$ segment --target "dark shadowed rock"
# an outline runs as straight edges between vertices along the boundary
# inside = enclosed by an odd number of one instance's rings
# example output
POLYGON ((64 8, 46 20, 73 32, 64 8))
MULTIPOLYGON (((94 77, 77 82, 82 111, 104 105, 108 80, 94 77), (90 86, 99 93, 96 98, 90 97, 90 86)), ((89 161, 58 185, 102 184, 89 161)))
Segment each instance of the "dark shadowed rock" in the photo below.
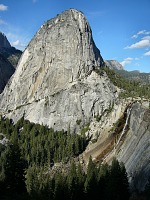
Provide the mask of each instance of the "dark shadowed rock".
POLYGON ((11 48, 11 46, 5 35, 1 32, 0 33, 0 48, 11 48))
POLYGON ((0 31, 0 93, 2 92, 5 86, 10 78, 14 72, 20 57, 22 53, 21 51, 16 49, 10 45, 9 41, 8 41, 6 36, 2 33, 0 31))
POLYGON ((4 56, 0 54, 0 93, 2 92, 5 86, 10 78, 14 72, 15 70, 13 66, 11 64, 4 56))

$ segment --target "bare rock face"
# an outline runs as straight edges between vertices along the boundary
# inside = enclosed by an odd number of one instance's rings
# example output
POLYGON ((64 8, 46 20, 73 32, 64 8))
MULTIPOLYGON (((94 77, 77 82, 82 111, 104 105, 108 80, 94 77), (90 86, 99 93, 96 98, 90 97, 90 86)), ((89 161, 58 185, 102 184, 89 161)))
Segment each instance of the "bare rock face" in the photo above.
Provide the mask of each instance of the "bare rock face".
POLYGON ((117 151, 116 155, 119 160, 125 163, 126 168, 130 179, 132 190, 140 190, 138 191, 144 190, 145 185, 147 182, 148 178, 150 175, 150 110, 145 108, 138 103, 137 103, 132 106, 131 113, 128 126, 129 126, 129 129, 125 137, 121 143, 120 147, 117 151))
POLYGON ((0 107, 2 112, 16 121, 24 115, 25 118, 37 123, 42 123, 54 128, 55 130, 68 129, 72 132, 76 131, 88 123, 94 115, 99 114, 110 106, 115 98, 116 95, 114 86, 110 83, 106 75, 100 76, 94 71, 105 64, 93 41, 91 29, 84 15, 80 12, 74 9, 71 9, 64 12, 53 19, 45 23, 36 34, 29 44, 23 54, 13 77, 0 97, 0 107), (77 127, 77 120, 81 122, 77 127))
POLYGON ((109 67, 110 69, 117 70, 124 70, 123 66, 116 60, 105 60, 105 65, 109 67))
POLYGON ((83 154, 84 160, 87 163, 90 156, 97 160, 110 163, 115 156, 119 161, 124 163, 127 171, 130 184, 130 188, 132 192, 137 191, 143 191, 150 175, 150 115, 150 111, 145 103, 143 105, 136 103, 131 104, 131 98, 127 101, 121 102, 119 104, 115 104, 112 112, 107 115, 103 115, 100 122, 95 122, 97 121, 91 123, 90 128, 89 134, 96 135, 98 133, 99 137, 96 143, 91 143, 83 154), (126 118, 124 126, 122 130, 118 133, 119 128, 111 129, 115 126, 112 125, 117 123, 115 122, 121 122, 120 117, 123 116, 123 113, 126 113, 126 118), (127 106, 129 108, 126 110, 127 106))

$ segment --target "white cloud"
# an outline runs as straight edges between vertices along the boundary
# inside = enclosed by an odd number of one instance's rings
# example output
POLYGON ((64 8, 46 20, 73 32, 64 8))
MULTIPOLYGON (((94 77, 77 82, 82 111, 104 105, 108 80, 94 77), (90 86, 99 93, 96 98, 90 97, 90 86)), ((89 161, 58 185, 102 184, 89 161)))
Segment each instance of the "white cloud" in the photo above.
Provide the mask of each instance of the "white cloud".
POLYGON ((138 38, 139 35, 146 35, 150 34, 150 32, 145 30, 142 30, 138 32, 131 37, 134 38, 138 38))
POLYGON ((131 63, 133 61, 131 60, 135 60, 133 58, 129 57, 127 58, 126 58, 121 62, 119 63, 124 67, 126 65, 131 63))
POLYGON ((143 48, 150 47, 150 40, 149 39, 145 39, 143 38, 142 40, 133 44, 129 46, 125 47, 125 49, 132 49, 143 48))
POLYGON ((12 41, 11 45, 20 49, 22 49, 22 47, 25 47, 25 44, 22 43, 18 40, 17 40, 13 42, 12 41))
POLYGON ((149 40, 150 42, 150 36, 146 36, 141 39, 145 40, 149 40))
POLYGON ((132 36, 132 38, 136 38, 140 35, 144 35, 144 37, 141 37, 139 41, 137 42, 135 42, 135 43, 125 47, 124 49, 132 49, 145 48, 149 48, 150 46, 150 31, 142 30, 140 31, 136 34, 132 36))
POLYGON ((137 38, 139 36, 136 34, 131 37, 133 38, 137 38))
POLYGON ((144 56, 150 56, 150 51, 149 51, 145 53, 144 52, 144 56))
POLYGON ((142 30, 136 33, 136 34, 131 37, 134 38, 138 38, 139 35, 146 35, 150 33, 150 32, 149 32, 145 30, 142 30))
POLYGON ((4 5, 5 4, 0 4, 0 11, 4 11, 8 10, 8 6, 4 5))
POLYGON ((13 46, 18 46, 20 42, 21 41, 17 40, 13 42, 12 43, 13 46))

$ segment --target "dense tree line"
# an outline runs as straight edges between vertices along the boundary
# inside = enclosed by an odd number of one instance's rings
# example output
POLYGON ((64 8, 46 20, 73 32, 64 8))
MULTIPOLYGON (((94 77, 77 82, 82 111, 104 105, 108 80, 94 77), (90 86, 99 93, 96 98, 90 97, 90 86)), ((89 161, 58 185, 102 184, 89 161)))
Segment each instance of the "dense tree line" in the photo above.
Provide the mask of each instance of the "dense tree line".
POLYGON ((87 171, 86 175, 80 163, 76 166, 75 162, 72 160, 70 168, 67 174, 59 173, 55 174, 52 178, 46 175, 43 183, 43 175, 37 179, 34 183, 32 181, 28 190, 30 196, 34 199, 64 199, 74 200, 78 199, 87 200, 91 200, 92 198, 100 200, 100 199, 105 200, 125 200, 129 199, 129 188, 127 176, 125 169, 123 164, 119 164, 119 163, 115 158, 113 161, 111 166, 99 164, 98 166, 93 162, 90 157, 88 165, 87 171))
POLYGON ((53 200, 62 199, 73 200, 78 199, 87 200, 91 200, 92 198, 106 200, 129 200, 129 187, 127 175, 124 165, 115 159, 113 160, 112 165, 102 164, 101 163, 97 164, 93 162, 91 156, 88 163, 87 172, 79 162, 75 162, 74 158, 84 150, 87 144, 87 140, 86 136, 72 135, 63 131, 59 132, 55 132, 47 127, 31 123, 23 119, 19 120, 17 124, 14 124, 12 120, 1 118, 0 123, 0 133, 3 133, 3 137, 1 134, 1 140, 6 136, 9 140, 4 144, 0 144, 0 199, 48 199, 53 200), (67 167, 52 173, 52 168, 55 162, 63 162, 67 167))
POLYGON ((12 120, 2 118, 0 122, 0 132, 1 132, 9 139, 10 143, 16 141, 20 147, 21 153, 27 162, 29 166, 34 164, 38 166, 42 166, 46 164, 50 166, 54 164, 54 162, 59 162, 61 161, 66 162, 71 158, 80 154, 85 148, 88 142, 87 138, 84 134, 80 135, 76 134, 71 134, 62 130, 63 131, 56 132, 51 128, 42 125, 31 123, 27 120, 25 120, 22 118, 16 123, 18 124, 13 124, 12 120))

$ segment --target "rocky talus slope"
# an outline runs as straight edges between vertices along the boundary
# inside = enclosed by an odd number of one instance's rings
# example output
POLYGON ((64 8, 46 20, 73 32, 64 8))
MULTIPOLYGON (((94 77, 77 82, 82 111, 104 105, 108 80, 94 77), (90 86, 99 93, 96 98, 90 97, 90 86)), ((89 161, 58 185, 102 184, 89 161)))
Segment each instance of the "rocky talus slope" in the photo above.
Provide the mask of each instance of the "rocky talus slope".
POLYGON ((12 118, 16 121, 24 114, 25 118, 36 123, 45 124, 57 130, 70 130, 71 132, 78 131, 82 127, 90 122, 94 115, 101 115, 101 112, 108 108, 116 97, 115 88, 110 82, 105 74, 100 76, 94 71, 105 64, 92 38, 92 31, 83 13, 71 8, 70 10, 64 12, 53 19, 46 22, 35 35, 24 52, 13 77, 7 86, 0 98, 0 102, 1 112, 5 113, 9 112, 8 116, 12 118), (76 125, 78 120, 81 124, 76 125))

